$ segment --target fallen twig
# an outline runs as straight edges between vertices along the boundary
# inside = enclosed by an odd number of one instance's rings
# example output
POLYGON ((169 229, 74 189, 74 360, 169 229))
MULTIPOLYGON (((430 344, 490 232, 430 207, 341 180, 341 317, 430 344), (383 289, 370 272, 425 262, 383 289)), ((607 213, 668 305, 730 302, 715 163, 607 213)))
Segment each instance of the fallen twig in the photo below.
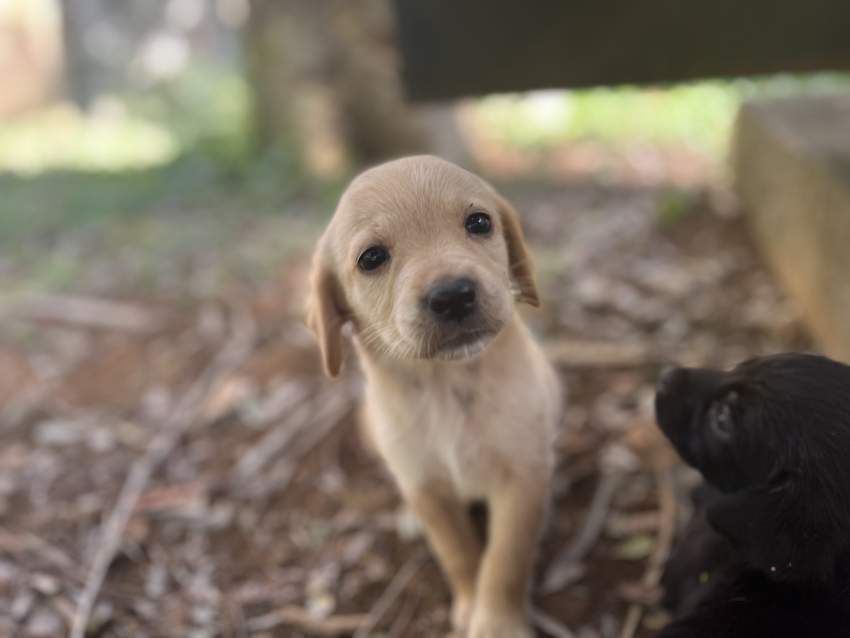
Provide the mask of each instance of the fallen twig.
POLYGON ((78 325, 83 327, 119 330, 135 333, 149 333, 157 331, 162 325, 162 319, 153 312, 134 304, 103 299, 51 294, 38 294, 0 303, 0 317, 25 319, 36 321, 45 321, 78 325))
POLYGON ((610 516, 606 524, 606 532, 609 536, 617 538, 625 537, 645 533, 655 533, 658 529, 658 511, 648 511, 629 514, 615 514, 610 516))
POLYGON ((419 606, 419 601, 414 599, 408 601, 398 614, 392 624, 387 634, 387 638, 396 638, 404 636, 407 628, 417 611, 419 606))
POLYGON ((353 638, 367 638, 383 618, 389 608, 423 566, 427 557, 427 552, 422 548, 412 556, 408 560, 396 574, 385 590, 376 602, 368 614, 369 620, 354 633, 353 638))
POLYGON ((76 575, 77 567, 73 562, 64 552, 35 535, 31 533, 15 534, 0 531, 0 551, 8 552, 14 555, 18 555, 23 552, 30 551, 60 570, 69 575, 76 575))
POLYGON ((193 424, 211 387, 222 378, 229 374, 243 362, 252 349, 255 336, 255 327, 252 319, 241 311, 234 314, 234 326, 232 337, 185 393, 159 431, 152 439, 145 452, 132 466, 126 478, 114 508, 102 528, 99 542, 74 619, 70 634, 71 638, 83 638, 93 607, 110 565, 120 548, 125 529, 139 499, 156 468, 162 463, 193 424))
POLYGON ((286 460, 290 467, 287 479, 277 483, 276 488, 281 491, 285 490, 294 475, 298 464, 328 436, 329 436, 340 423, 344 415, 351 409, 351 394, 346 390, 342 390, 328 398, 314 418, 312 426, 299 437, 292 446, 289 456, 286 460))
POLYGON ((323 433, 325 429, 334 426, 341 416, 341 412, 348 409, 350 399, 348 390, 345 386, 334 385, 331 390, 321 392, 312 398, 301 402, 279 427, 274 428, 241 456, 235 468, 234 480, 241 481, 257 474, 273 459, 281 455, 293 442, 297 442, 297 436, 309 425, 311 429, 312 438, 317 435, 316 431, 323 433))
POLYGON ((336 615, 322 618, 310 614, 305 608, 289 606, 276 611, 249 620, 246 624, 248 630, 252 633, 269 631, 281 626, 289 626, 313 636, 333 638, 354 633, 368 621, 368 614, 358 614, 336 615))
MULTIPOLYGON (((659 518, 658 533, 654 551, 650 557, 641 583, 647 590, 658 587, 665 563, 670 554, 675 532, 676 509, 677 508, 673 472, 672 468, 668 465, 656 462, 655 474, 659 500, 659 518)), ((635 603, 629 606, 620 636, 620 638, 633 638, 640 624, 643 615, 644 605, 635 603)))
POLYGON ((597 486, 588 512, 584 517, 582 526, 570 545, 560 552, 553 560, 550 567, 547 571, 541 589, 542 594, 550 594, 562 589, 578 578, 580 574, 580 562, 593 546, 604 528, 607 515, 614 495, 622 480, 622 474, 618 472, 603 472, 597 486))
POLYGON ((632 367, 646 365, 653 362, 654 358, 652 353, 645 344, 636 342, 624 343, 563 339, 550 339, 543 344, 549 358, 558 365, 570 368, 601 368, 632 367))
POLYGON ((574 634, 564 625, 558 620, 552 617, 539 609, 532 607, 530 613, 533 625, 555 638, 574 638, 574 634))

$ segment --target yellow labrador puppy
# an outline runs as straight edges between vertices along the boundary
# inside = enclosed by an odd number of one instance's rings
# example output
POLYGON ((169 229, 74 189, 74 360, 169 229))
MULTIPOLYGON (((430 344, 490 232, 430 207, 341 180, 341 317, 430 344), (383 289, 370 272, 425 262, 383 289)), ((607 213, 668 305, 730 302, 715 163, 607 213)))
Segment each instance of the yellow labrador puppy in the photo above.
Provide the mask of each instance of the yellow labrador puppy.
POLYGON ((453 627, 470 638, 526 638, 532 635, 528 619, 528 590, 535 552, 546 509, 553 462, 551 445, 561 406, 559 384, 555 374, 516 311, 515 300, 538 306, 538 295, 518 216, 507 201, 479 177, 437 157, 417 156, 392 161, 364 172, 351 182, 317 247, 307 321, 317 336, 327 375, 337 376, 343 360, 343 324, 351 323, 354 343, 367 379, 365 413, 368 432, 422 526, 453 591, 453 627), (469 519, 467 505, 482 500, 489 510, 487 539, 484 545, 469 519))

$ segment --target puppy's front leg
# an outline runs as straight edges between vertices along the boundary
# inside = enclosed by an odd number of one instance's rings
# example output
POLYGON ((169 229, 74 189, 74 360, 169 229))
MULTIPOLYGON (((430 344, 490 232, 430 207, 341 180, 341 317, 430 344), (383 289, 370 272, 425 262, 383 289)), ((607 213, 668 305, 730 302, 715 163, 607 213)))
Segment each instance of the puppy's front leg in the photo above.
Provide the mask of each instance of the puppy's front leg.
POLYGON ((448 490, 430 486, 414 490, 408 497, 408 501, 423 525, 427 539, 438 560, 451 588, 453 596, 452 623, 454 629, 465 630, 468 624, 475 593, 476 579, 482 551, 481 544, 474 528, 466 506, 448 490))
POLYGON ((483 558, 476 591, 476 600, 471 623, 469 638, 531 638, 533 633, 528 623, 528 591, 538 542, 548 502, 548 478, 540 476, 533 480, 514 481, 489 499, 490 510, 487 546, 483 558))

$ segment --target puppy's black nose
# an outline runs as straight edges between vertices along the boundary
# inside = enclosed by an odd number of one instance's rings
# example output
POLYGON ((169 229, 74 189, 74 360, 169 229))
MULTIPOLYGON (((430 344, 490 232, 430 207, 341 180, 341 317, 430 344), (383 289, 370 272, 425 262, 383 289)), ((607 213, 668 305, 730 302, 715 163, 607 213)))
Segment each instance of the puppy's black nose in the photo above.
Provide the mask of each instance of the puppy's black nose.
POLYGON ((440 281, 433 286, 426 296, 426 304, 433 314, 442 321, 455 321, 460 322, 474 312, 476 303, 476 285, 474 281, 468 278, 460 278, 456 279, 440 281))
POLYGON ((673 384, 676 375, 678 371, 678 367, 667 365, 661 369, 656 382, 656 391, 658 394, 662 394, 669 390, 673 384))

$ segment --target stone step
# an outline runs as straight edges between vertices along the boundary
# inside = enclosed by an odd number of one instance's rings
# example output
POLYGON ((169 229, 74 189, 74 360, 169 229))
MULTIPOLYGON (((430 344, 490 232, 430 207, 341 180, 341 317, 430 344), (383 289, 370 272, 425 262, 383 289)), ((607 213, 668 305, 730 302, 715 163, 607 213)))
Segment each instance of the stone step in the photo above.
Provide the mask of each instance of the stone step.
POLYGON ((733 150, 733 165, 736 187, 760 249, 798 307, 819 345, 826 354, 850 361, 850 94, 842 95, 755 101, 744 105, 738 117, 733 150))

